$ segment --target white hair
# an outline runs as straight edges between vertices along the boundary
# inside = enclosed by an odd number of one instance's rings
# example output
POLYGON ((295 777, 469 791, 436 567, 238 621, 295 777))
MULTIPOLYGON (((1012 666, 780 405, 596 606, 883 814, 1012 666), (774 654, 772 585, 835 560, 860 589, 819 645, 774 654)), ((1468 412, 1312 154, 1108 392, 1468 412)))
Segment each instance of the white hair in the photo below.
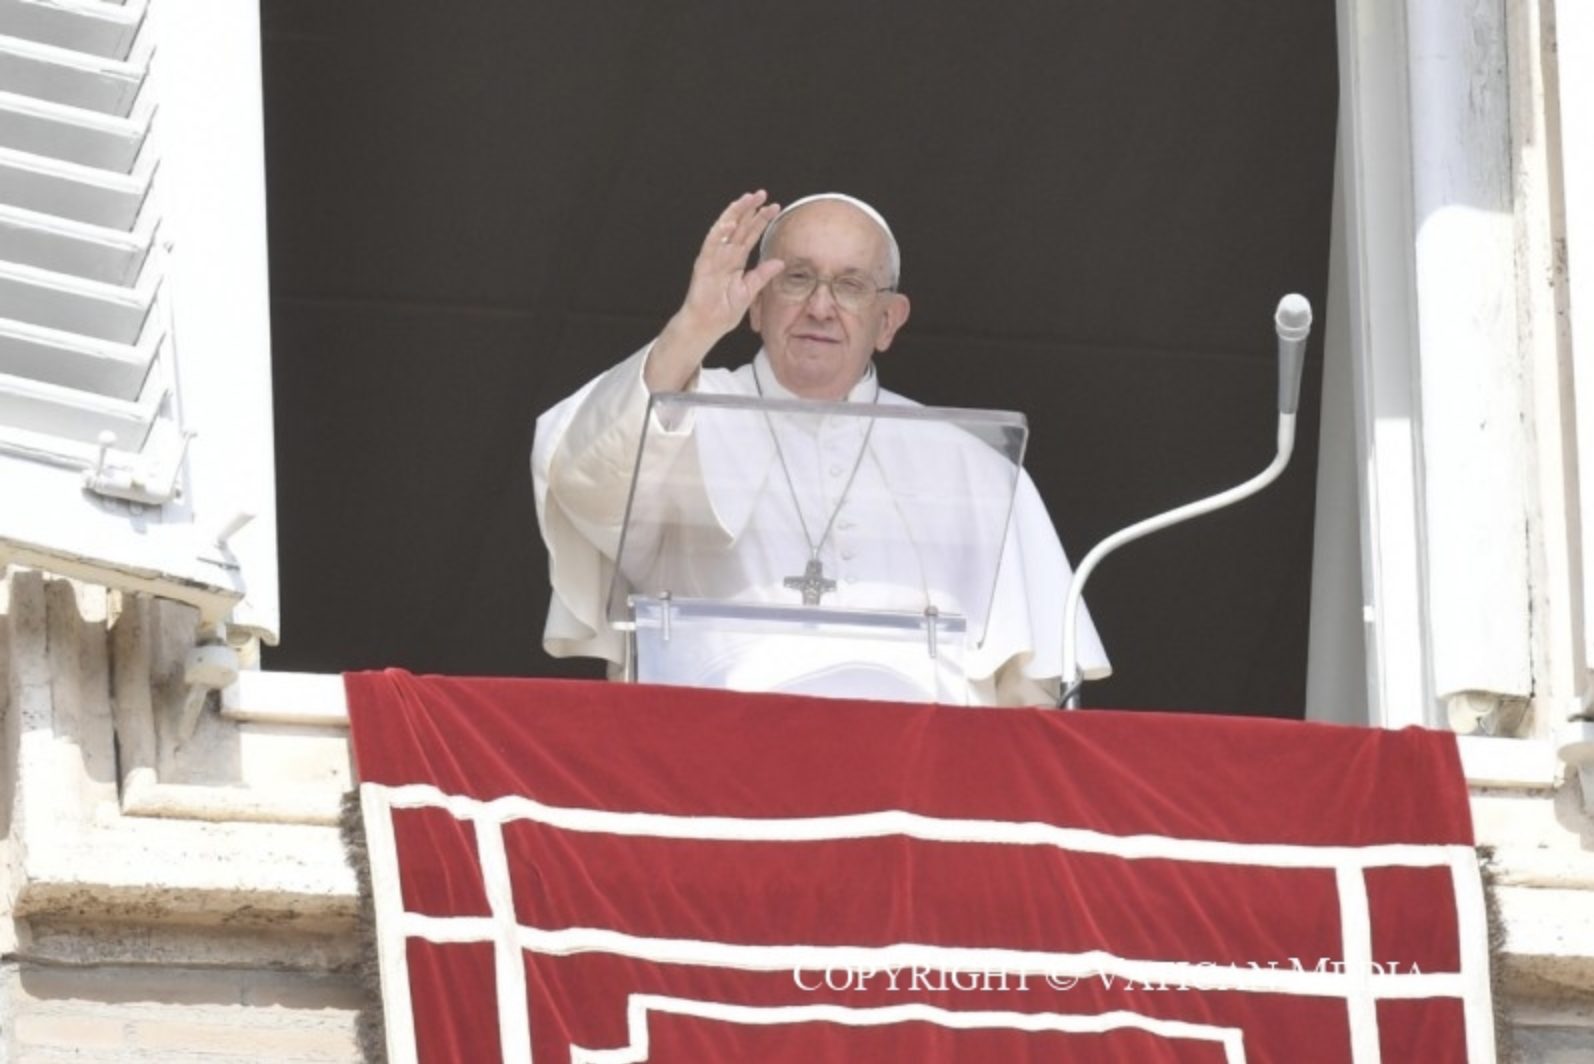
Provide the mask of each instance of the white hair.
POLYGON ((862 200, 843 193, 829 192, 803 197, 784 207, 770 223, 759 242, 759 261, 769 257, 769 249, 777 228, 786 217, 799 208, 818 201, 835 201, 845 203, 861 211, 877 225, 887 238, 889 285, 893 288, 899 284, 901 260, 899 245, 889 226, 880 212, 862 200))

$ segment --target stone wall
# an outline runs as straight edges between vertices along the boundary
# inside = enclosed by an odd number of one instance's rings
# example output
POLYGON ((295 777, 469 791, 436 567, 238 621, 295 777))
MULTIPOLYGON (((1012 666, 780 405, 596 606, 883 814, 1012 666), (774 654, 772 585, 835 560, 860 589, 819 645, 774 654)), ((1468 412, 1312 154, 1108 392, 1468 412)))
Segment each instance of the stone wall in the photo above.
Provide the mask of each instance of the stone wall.
POLYGON ((355 973, 354 884, 335 826, 340 797, 350 784, 346 731, 336 725, 274 722, 269 713, 242 720, 220 713, 215 695, 196 689, 204 707, 188 726, 187 658, 200 636, 194 610, 14 569, 0 585, 0 985, 0 1062, 15 1064, 97 1061, 356 1061, 355 1021, 363 999, 355 973))
POLYGON ((359 1060, 355 1036, 356 1015, 362 1003, 361 991, 349 976, 315 971, 190 967, 145 963, 130 965, 49 965, 11 961, 0 967, 0 1061, 34 1064, 198 1064, 257 1064, 262 1061, 346 1064, 359 1060))

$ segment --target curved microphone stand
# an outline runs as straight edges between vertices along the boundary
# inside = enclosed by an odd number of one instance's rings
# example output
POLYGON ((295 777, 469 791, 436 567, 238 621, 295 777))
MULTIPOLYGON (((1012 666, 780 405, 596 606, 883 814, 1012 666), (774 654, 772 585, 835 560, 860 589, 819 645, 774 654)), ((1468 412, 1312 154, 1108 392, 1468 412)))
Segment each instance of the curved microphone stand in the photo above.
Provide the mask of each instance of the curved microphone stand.
POLYGON ((1294 293, 1281 298, 1275 314, 1275 326, 1279 341, 1279 386, 1277 452, 1272 462, 1256 476, 1234 487, 1133 524, 1102 540, 1085 556, 1074 575, 1064 606, 1062 677, 1066 680, 1059 704, 1065 708, 1078 708, 1084 679, 1077 664, 1078 614, 1085 584, 1096 567, 1112 550, 1149 534, 1224 507, 1251 496, 1275 480, 1283 472, 1293 452, 1300 386, 1306 343, 1312 321, 1311 306, 1304 296, 1294 293))

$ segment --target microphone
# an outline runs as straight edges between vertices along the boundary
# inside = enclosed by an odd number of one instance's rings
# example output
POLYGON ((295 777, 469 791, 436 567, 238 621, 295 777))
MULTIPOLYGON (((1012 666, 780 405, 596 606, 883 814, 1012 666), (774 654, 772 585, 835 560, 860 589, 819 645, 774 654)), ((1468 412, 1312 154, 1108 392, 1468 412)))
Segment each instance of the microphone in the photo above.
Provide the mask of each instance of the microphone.
POLYGON ((1297 292, 1283 297, 1278 304, 1275 316, 1275 327, 1278 338, 1279 376, 1278 408, 1281 415, 1294 415, 1298 408, 1300 387, 1304 365, 1306 344, 1312 324, 1312 311, 1309 301, 1297 292))
POLYGON ((1078 667, 1078 615, 1086 580, 1104 557, 1119 547, 1151 533, 1232 504, 1250 496, 1277 479, 1287 465, 1293 451, 1300 386, 1312 316, 1310 304, 1304 296, 1292 293, 1283 297, 1278 304, 1274 321, 1279 343, 1279 379, 1277 449, 1273 461, 1257 475, 1236 486, 1135 523, 1111 535, 1094 546, 1075 571, 1064 601, 1060 707, 1078 708, 1084 678, 1078 667))

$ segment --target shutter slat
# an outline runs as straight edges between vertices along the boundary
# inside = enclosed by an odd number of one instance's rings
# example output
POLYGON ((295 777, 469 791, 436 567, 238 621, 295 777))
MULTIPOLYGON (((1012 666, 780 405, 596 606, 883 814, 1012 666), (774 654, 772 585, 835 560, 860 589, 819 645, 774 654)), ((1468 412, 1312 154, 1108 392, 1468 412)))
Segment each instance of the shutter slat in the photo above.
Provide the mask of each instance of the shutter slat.
POLYGON ((132 175, 108 172, 27 153, 0 148, 0 201, 33 211, 115 229, 132 230, 149 187, 150 174, 140 167, 132 175))
POLYGON ((123 117, 130 114, 145 76, 145 67, 139 63, 102 58, 14 37, 0 36, 0 83, 12 92, 58 103, 123 117))
POLYGON ((0 261, 0 317, 126 344, 136 343, 153 299, 152 291, 132 289, 90 281, 68 275, 0 261))
POLYGON ((0 90, 0 146, 94 168, 124 173, 132 170, 147 133, 147 121, 113 116, 0 90))
POLYGON ((47 435, 85 445, 96 445, 101 433, 108 431, 114 436, 116 449, 134 453, 142 449, 158 416, 165 397, 165 389, 152 389, 152 394, 136 402, 114 399, 23 378, 0 375, 0 424, 42 437, 47 435))
POLYGON ((108 397, 131 401, 139 397, 159 348, 160 330, 146 329, 148 337, 137 346, 113 343, 72 333, 31 326, 20 322, 0 320, 0 373, 96 393, 108 397))
POLYGON ((110 4, 88 0, 0 0, 0 34, 119 60, 127 59, 144 15, 145 3, 110 4))
POLYGON ((128 286, 136 283, 143 263, 148 253, 151 236, 149 232, 129 232, 86 224, 0 204, 0 244, 5 259, 16 263, 114 285, 128 286))

